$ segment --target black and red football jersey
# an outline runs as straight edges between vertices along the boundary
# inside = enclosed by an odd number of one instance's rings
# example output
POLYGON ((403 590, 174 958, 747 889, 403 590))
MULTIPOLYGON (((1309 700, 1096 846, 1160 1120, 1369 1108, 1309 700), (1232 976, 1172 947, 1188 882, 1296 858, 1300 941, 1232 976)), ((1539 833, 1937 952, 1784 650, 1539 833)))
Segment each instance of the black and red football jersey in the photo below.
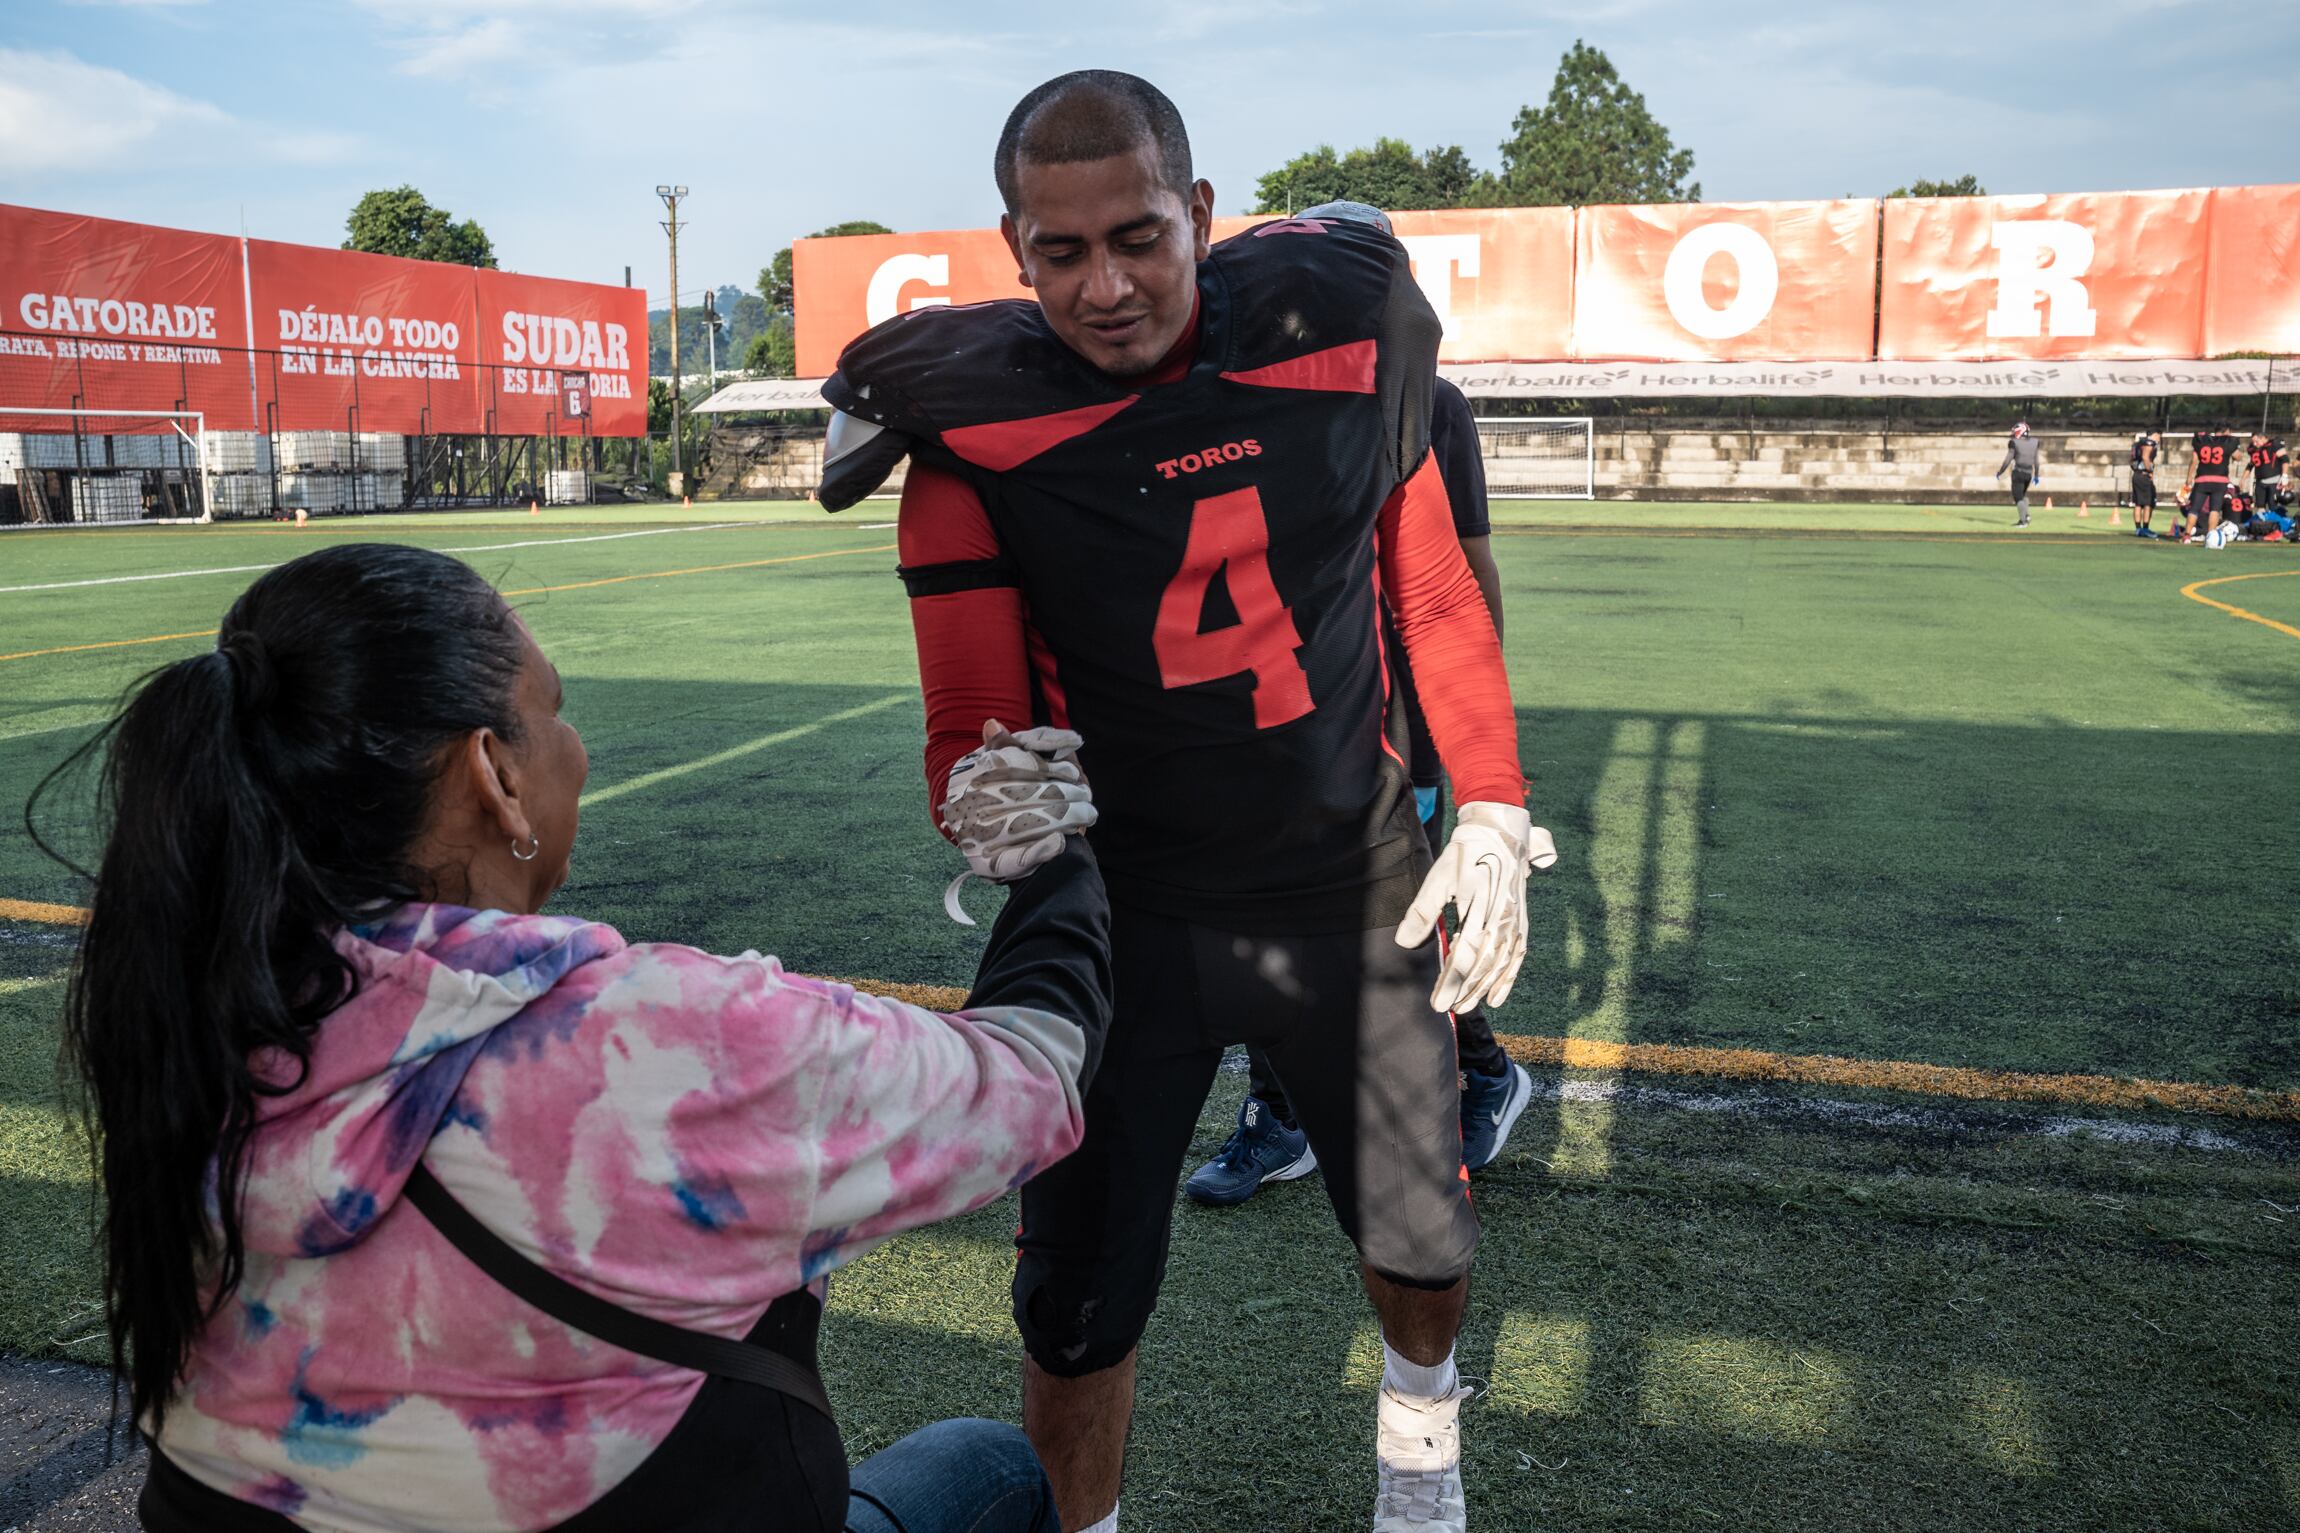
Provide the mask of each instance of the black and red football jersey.
POLYGON ((2250 466, 2256 482, 2275 479, 2282 475, 2286 448, 2282 440, 2272 440, 2266 444, 2253 446, 2248 449, 2250 466))
POLYGON ((2193 480, 2199 484, 2227 483, 2233 460, 2239 448, 2238 438, 2231 434, 2206 430, 2194 433, 2191 440, 2194 457, 2193 480))
POLYGON ((1114 379, 1092 368, 1055 337, 1035 303, 1010 301, 916 311, 877 327, 850 346, 824 392, 835 408, 911 439, 915 483, 951 475, 978 499, 991 536, 964 556, 914 562, 913 496, 905 491, 904 575, 915 605, 982 587, 1014 586, 1029 630, 1040 716, 1078 730, 1101 817, 1093 838, 1115 895, 1132 903, 1242 929, 1340 930, 1394 922, 1414 888, 1416 824, 1402 763, 1385 735, 1387 688, 1377 620, 1376 523, 1412 475, 1437 483, 1426 453, 1439 326, 1394 239, 1363 225, 1304 220, 1269 223, 1217 245, 1199 269, 1196 355, 1172 382, 1114 379))

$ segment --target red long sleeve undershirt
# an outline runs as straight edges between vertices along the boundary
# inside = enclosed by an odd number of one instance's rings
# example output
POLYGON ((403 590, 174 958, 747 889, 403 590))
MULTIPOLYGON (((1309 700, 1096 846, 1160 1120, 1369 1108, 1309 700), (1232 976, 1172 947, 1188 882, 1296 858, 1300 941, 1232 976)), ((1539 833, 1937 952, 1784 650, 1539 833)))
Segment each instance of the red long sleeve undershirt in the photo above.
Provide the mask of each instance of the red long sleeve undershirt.
MULTIPOLYGON (((1443 483, 1433 457, 1390 497, 1378 516, 1379 582, 1404 643, 1427 719, 1460 801, 1523 803, 1526 785, 1518 760, 1515 716, 1501 650, 1482 593, 1460 547, 1443 483)), ((926 711, 925 771, 931 817, 936 821, 950 771, 960 758, 980 744, 983 721, 993 717, 1016 729, 1033 722, 1028 636, 1021 594, 1014 587, 990 587, 911 599, 911 610, 926 711)), ((897 516, 900 559, 906 568, 996 559, 1000 547, 978 495, 954 474, 912 465, 897 516)))
POLYGON ((1515 713, 1500 643, 1482 592, 1460 546, 1447 493, 1434 454, 1385 502, 1377 521, 1378 566, 1383 593, 1405 647, 1415 687, 1443 763, 1453 779, 1456 801, 1524 804, 1526 785, 1519 759, 1515 713))
MULTIPOLYGON (((981 744, 983 722, 994 718, 1017 730, 1034 723, 1024 610, 1020 591, 1009 585, 912 598, 910 602, 926 716, 925 771, 931 820, 941 829, 940 808, 950 772, 960 758, 981 744)), ((912 463, 897 513, 899 559, 905 568, 996 559, 1001 551, 979 496, 958 476, 912 463)))

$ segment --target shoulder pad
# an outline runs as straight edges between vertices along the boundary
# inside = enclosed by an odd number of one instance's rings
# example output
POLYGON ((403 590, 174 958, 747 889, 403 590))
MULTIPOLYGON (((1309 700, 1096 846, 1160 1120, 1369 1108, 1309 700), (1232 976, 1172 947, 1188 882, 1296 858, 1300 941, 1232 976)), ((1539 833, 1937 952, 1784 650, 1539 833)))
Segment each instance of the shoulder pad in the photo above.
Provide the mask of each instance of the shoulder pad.
POLYGON ((1084 363, 1053 335, 1036 303, 1026 300, 999 300, 960 307, 940 306, 912 311, 881 323, 849 344, 822 392, 835 409, 922 441, 939 442, 944 432, 972 425, 1039 416, 1123 399, 1127 392, 1084 363))
POLYGON ((1375 393, 1380 397, 1395 475, 1401 480, 1415 471, 1427 449, 1441 324, 1413 278, 1410 257, 1398 239, 1369 223, 1330 219, 1287 219, 1257 226, 1216 245, 1209 260, 1228 289, 1228 350, 1225 371, 1247 372, 1346 347, 1368 347, 1372 353, 1375 393))

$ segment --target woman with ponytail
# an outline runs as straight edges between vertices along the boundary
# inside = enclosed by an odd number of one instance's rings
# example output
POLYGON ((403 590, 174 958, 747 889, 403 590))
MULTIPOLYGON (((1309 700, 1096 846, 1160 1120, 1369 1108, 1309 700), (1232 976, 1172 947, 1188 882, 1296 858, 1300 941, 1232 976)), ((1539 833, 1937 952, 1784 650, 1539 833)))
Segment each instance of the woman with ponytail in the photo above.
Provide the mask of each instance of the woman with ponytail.
POLYGON ((551 664, 498 594, 461 562, 415 548, 357 544, 315 553, 263 575, 224 616, 215 649, 150 676, 100 742, 108 833, 68 1006, 68 1050, 97 1129, 106 1297, 116 1362, 153 1451, 144 1526, 164 1530, 672 1529, 1049 1530, 1057 1527, 1043 1473, 1018 1432, 987 1422, 940 1423, 849 1470, 814 1365, 822 1277, 890 1235, 977 1207, 1077 1145, 1081 1088, 1108 1019, 1107 903, 1082 838, 1013 890, 964 1011, 945 1016, 784 972, 772 958, 627 942, 609 926, 539 911, 568 875, 587 763, 551 664))

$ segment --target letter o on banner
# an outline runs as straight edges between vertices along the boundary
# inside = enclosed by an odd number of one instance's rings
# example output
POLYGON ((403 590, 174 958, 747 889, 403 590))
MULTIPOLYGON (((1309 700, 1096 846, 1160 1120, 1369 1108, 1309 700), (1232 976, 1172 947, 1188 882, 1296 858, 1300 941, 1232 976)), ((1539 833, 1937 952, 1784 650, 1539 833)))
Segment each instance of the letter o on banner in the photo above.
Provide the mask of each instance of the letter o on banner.
POLYGON ((1663 296, 1673 317, 1687 332, 1706 340, 1726 340, 1744 335, 1766 319, 1775 304, 1779 283, 1779 265, 1772 249, 1763 236, 1747 226, 1721 222, 1702 226, 1685 235, 1672 251, 1663 273, 1663 296), (1703 277, 1709 259, 1721 253, 1735 260, 1740 280, 1737 295, 1722 309, 1711 308, 1703 292, 1703 277))
MULTIPOLYGON (((903 254, 892 257, 880 265, 871 276, 866 293, 866 320, 873 327, 896 315, 902 289, 914 281, 947 288, 950 281, 950 260, 946 254, 903 254)), ((910 310, 950 304, 951 299, 946 295, 914 297, 907 306, 910 310)))

